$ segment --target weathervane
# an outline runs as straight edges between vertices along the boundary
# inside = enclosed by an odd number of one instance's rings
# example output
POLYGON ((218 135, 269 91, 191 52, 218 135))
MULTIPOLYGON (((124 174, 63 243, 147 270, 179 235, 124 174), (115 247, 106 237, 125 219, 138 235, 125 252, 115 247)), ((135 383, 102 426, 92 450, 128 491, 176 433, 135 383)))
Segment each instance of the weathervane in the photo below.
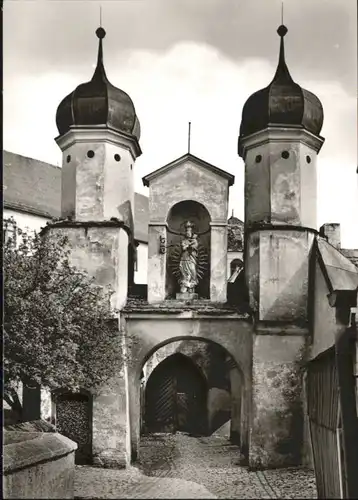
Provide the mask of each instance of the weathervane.
POLYGON ((188 125, 188 154, 190 154, 191 132, 191 122, 189 122, 188 125))

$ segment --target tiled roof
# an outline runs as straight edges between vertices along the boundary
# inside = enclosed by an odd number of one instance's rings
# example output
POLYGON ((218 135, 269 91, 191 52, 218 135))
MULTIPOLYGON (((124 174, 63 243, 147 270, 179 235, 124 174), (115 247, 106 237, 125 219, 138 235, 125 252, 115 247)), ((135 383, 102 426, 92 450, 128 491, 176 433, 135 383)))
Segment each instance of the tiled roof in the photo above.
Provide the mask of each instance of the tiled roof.
POLYGON ((358 266, 358 249, 342 249, 340 250, 357 268, 358 266))
POLYGON ((4 205, 10 208, 18 209, 22 211, 27 211, 48 217, 59 217, 61 202, 60 198, 61 188, 61 169, 53 165, 6 151, 3 152, 3 189, 4 205))
MULTIPOLYGON (((61 204, 61 168, 51 164, 6 151, 3 151, 3 191, 4 207, 38 215, 48 218, 59 217, 61 204)), ((135 238, 146 243, 148 239, 148 222, 149 218, 148 203, 148 197, 135 192, 135 212, 134 216, 135 226, 135 238)))
POLYGON ((164 314, 178 314, 191 311, 201 314, 218 316, 219 315, 236 315, 242 318, 249 318, 250 316, 248 312, 244 309, 243 304, 237 305, 226 303, 214 303, 209 300, 201 299, 192 301, 166 300, 160 303, 150 304, 145 300, 137 298, 130 298, 128 300, 126 305, 122 312, 126 314, 135 313, 164 314))
POLYGON ((318 249, 322 258, 323 263, 326 270, 327 276, 331 290, 356 290, 358 286, 358 268, 346 257, 338 250, 321 237, 317 238, 318 249))

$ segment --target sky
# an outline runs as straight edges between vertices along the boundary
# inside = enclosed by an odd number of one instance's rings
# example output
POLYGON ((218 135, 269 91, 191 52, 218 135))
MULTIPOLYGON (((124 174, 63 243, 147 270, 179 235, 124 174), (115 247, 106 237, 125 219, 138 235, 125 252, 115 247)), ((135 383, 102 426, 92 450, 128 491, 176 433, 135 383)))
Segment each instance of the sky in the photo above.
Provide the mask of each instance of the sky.
MULTIPOLYGON (((235 183, 230 192, 230 212, 233 208, 236 216, 244 220, 244 164, 236 151, 243 104, 253 92, 268 85, 276 70, 280 40, 276 31, 281 22, 281 0, 46 0, 5 0, 3 6, 3 67, 4 113, 3 147, 7 150, 61 166, 61 152, 54 140, 58 133, 55 122, 56 109, 62 99, 79 85, 91 79, 96 62, 98 41, 95 31, 100 21, 100 4, 102 8, 102 25, 107 33, 104 43, 104 64, 111 83, 127 92, 133 100, 141 125, 140 143, 143 153, 135 162, 135 191, 148 194, 142 183, 142 177, 187 152, 188 121, 191 121, 191 153, 235 175, 235 183)), ((286 62, 295 81, 318 96, 323 104, 325 119, 321 134, 326 140, 318 157, 318 208, 317 227, 327 222, 341 222, 342 247, 358 249, 357 105, 357 5, 355 0, 284 0, 284 23, 289 28, 285 40, 286 62)))

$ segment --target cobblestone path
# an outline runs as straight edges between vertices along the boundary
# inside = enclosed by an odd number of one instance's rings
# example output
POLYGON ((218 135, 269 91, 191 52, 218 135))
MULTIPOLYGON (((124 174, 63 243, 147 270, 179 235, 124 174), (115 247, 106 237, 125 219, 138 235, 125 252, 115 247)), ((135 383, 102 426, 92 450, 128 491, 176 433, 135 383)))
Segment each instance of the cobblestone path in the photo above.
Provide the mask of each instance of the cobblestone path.
POLYGON ((286 499, 317 498, 313 471, 301 469, 288 469, 254 472, 238 465, 239 449, 225 438, 219 437, 193 437, 183 434, 168 435, 158 434, 141 438, 140 460, 137 468, 133 467, 127 470, 108 470, 89 467, 76 467, 75 498, 193 498, 234 498, 238 499, 263 498, 282 498, 286 499))

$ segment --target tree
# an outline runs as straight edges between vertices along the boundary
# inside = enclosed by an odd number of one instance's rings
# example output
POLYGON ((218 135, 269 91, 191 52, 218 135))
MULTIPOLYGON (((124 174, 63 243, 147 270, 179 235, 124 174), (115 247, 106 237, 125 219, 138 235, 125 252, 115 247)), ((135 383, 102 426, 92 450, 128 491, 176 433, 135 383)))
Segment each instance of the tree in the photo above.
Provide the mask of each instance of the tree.
POLYGON ((15 388, 18 382, 39 384, 48 389, 64 388, 74 391, 80 387, 95 388, 109 380, 122 358, 120 334, 118 328, 118 318, 111 309, 110 300, 112 292, 95 285, 94 279, 70 264, 70 250, 66 236, 60 235, 48 235, 42 237, 36 233, 32 236, 18 229, 19 241, 17 246, 11 237, 3 243, 4 283, 4 398, 14 411, 21 412, 20 404, 15 388))

